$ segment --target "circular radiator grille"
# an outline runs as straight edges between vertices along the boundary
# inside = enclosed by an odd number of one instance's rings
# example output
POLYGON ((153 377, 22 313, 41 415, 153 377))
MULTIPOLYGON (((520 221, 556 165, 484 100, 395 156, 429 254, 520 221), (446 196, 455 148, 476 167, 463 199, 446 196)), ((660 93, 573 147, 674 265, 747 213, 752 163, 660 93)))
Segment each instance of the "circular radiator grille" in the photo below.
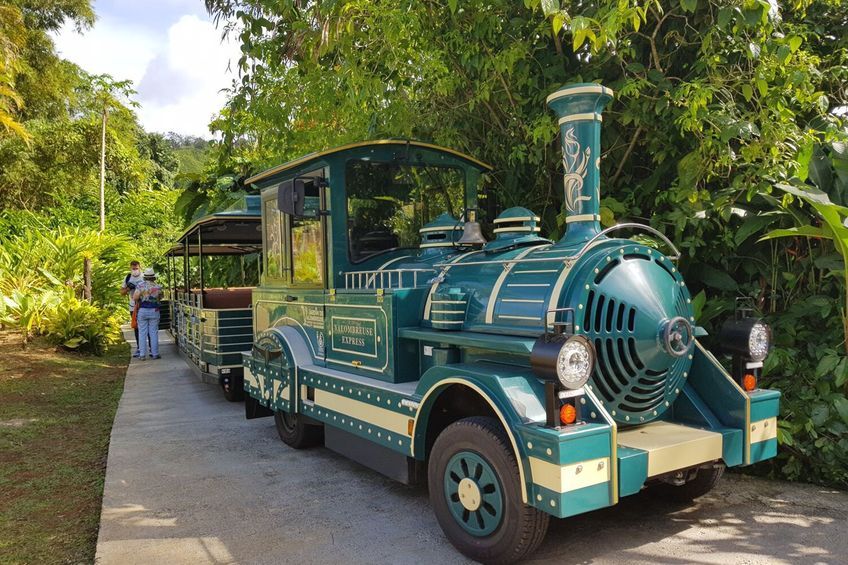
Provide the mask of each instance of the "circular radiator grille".
POLYGON ((580 305, 582 312, 582 333, 593 342, 597 355, 597 362, 590 385, 616 421, 627 424, 636 424, 652 420, 662 414, 679 394, 691 365, 691 349, 686 355, 676 356, 665 350, 659 337, 664 322, 680 316, 693 321, 689 295, 678 272, 671 262, 653 249, 637 246, 626 246, 624 254, 617 250, 602 257, 592 272, 593 277, 586 286, 580 305))

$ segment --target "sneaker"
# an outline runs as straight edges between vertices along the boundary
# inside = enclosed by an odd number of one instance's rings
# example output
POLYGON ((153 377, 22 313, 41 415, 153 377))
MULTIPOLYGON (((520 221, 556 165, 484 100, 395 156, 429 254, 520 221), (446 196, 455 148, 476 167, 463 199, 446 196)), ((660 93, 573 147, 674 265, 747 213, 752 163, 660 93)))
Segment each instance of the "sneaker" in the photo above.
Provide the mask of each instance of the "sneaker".
POLYGON ((139 351, 137 350, 133 353, 133 357, 135 358, 139 358, 140 356, 139 351))
POLYGON ((161 356, 159 355, 153 355, 152 354, 151 359, 161 359, 161 356))

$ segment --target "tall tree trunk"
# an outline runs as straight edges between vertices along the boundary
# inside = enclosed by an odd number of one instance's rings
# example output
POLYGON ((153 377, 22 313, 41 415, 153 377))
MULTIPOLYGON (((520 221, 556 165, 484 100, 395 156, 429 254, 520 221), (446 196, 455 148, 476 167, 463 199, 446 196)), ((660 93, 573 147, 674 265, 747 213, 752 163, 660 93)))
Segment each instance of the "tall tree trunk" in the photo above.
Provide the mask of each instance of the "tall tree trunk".
POLYGON ((102 233, 105 229, 105 165, 106 143, 106 135, 107 117, 108 109, 104 106, 102 117, 101 157, 100 168, 100 230, 102 233))
POLYGON ((83 296, 84 300, 91 302, 92 298, 92 280, 91 259, 85 256, 83 266, 83 296))

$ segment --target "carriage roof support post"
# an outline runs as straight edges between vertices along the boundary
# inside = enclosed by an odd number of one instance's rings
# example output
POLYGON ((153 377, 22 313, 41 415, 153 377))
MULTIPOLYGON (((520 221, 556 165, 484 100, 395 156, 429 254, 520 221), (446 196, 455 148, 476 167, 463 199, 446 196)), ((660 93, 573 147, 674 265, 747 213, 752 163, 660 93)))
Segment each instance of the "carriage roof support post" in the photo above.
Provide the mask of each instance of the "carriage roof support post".
POLYGON ((170 255, 166 255, 166 282, 169 293, 170 293, 172 286, 171 263, 171 259, 170 255))
POLYGON ((176 299, 177 295, 178 281, 178 273, 176 267, 177 263, 176 262, 176 257, 173 255, 169 256, 170 262, 170 267, 172 274, 173 299, 176 299))
POLYGON ((189 239, 190 238, 186 237, 185 242, 183 258, 184 288, 184 300, 187 301, 188 300, 187 296, 190 291, 189 268, 188 269, 189 245, 189 239))
POLYGON ((202 228, 198 228, 198 259, 199 281, 199 306, 202 310, 203 306, 203 298, 204 282, 203 263, 202 228))

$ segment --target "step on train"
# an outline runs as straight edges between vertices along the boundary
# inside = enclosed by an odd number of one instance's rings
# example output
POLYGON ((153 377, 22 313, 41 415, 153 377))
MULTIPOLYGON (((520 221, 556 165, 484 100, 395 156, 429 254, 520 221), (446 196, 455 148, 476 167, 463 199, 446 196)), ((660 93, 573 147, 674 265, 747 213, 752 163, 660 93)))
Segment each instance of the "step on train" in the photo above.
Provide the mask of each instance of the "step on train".
MULTIPOLYGON (((281 440, 296 449, 320 444, 403 483, 426 483, 436 519, 452 544, 467 557, 486 563, 513 562, 531 554, 545 536, 550 517, 566 518, 612 505, 647 488, 658 495, 687 501, 709 492, 727 467, 749 465, 775 456, 779 392, 760 388, 757 381, 771 342, 771 329, 749 311, 741 308, 721 329, 719 353, 733 357, 730 372, 699 341, 707 332, 696 324, 688 286, 677 268, 678 250, 663 234, 646 225, 627 223, 601 229, 599 164, 602 111, 614 94, 607 87, 590 83, 565 86, 549 96, 546 103, 559 120, 567 233, 556 242, 541 236, 538 215, 518 206, 484 220, 493 227, 488 241, 481 226, 486 207, 477 199, 482 177, 491 167, 469 156, 431 144, 394 140, 364 142, 311 154, 255 175, 246 182, 260 192, 262 274, 252 293, 252 347, 242 354, 246 417, 273 417, 281 440)), ((184 295, 186 319, 206 316, 192 291, 184 295)))

